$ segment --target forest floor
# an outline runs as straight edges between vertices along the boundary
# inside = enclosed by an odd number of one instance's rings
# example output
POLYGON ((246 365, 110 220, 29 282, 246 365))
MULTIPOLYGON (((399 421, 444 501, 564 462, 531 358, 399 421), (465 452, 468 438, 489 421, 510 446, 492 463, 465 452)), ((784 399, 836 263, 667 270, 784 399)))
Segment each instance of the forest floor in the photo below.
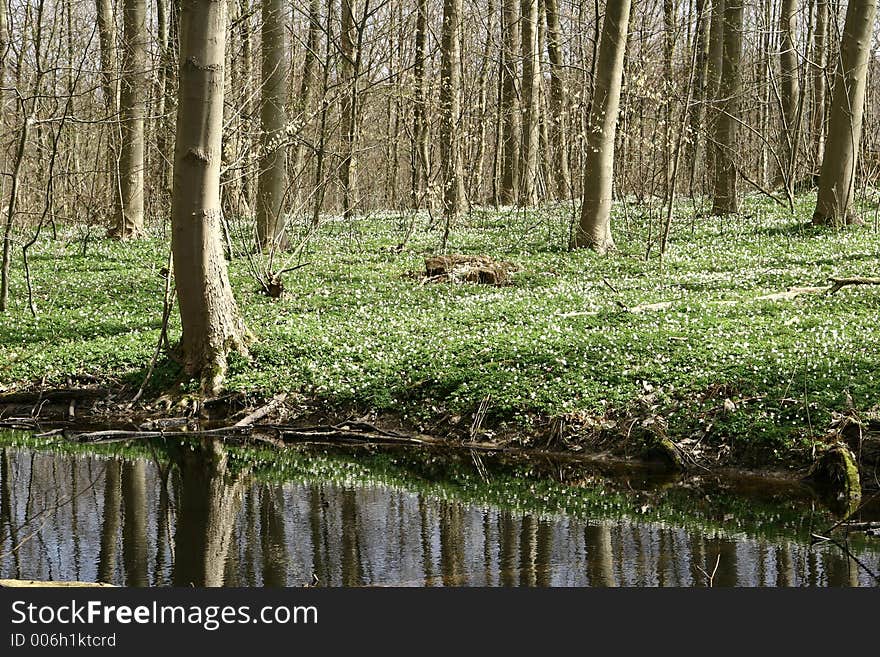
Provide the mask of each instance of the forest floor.
MULTIPOLYGON (((880 247, 876 194, 864 202, 864 225, 835 230, 809 226, 814 196, 800 196, 794 216, 763 198, 746 198, 741 216, 711 219, 688 201, 677 208, 667 252, 660 257, 661 210, 635 204, 616 207, 614 225, 618 251, 605 258, 567 249, 573 207, 569 204, 526 211, 474 211, 451 232, 447 252, 494 257, 517 267, 508 286, 426 280, 424 257, 437 252, 441 231, 428 229, 428 215, 384 213, 350 220, 327 219, 298 252, 275 257, 274 270, 309 263, 285 275, 286 292, 278 300, 261 293, 253 273, 255 258, 238 254, 231 263, 232 284, 245 320, 256 339, 247 358, 232 356, 227 383, 239 409, 253 408, 280 392, 286 392, 285 419, 359 419, 377 425, 486 443, 634 456, 650 451, 667 436, 686 463, 704 467, 804 468, 823 444, 837 439, 843 426, 865 426, 880 401, 879 288, 867 286, 778 295, 792 288, 822 288, 831 277, 877 276, 880 247)), ((29 255, 37 319, 32 318, 22 267, 13 269, 10 310, 0 316, 0 394, 83 385, 110 388, 117 400, 130 400, 144 379, 161 330, 169 235, 159 228, 152 238, 125 244, 96 237, 103 229, 58 225, 56 237, 47 229, 29 255)), ((143 401, 131 411, 158 415, 154 402, 164 391, 195 392, 196 383, 180 381, 176 363, 163 354, 153 372, 143 401)), ((174 312, 169 328, 172 343, 180 331, 174 312)))

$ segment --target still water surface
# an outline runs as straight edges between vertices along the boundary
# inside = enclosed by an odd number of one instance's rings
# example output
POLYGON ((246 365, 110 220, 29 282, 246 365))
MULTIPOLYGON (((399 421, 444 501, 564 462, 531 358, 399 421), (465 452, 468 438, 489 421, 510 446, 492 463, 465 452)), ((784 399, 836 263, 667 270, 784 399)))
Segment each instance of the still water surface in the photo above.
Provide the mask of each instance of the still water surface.
MULTIPOLYGON (((625 519, 580 519, 563 515, 542 516, 440 498, 381 485, 342 484, 325 481, 269 483, 231 472, 222 453, 183 452, 173 468, 149 460, 53 453, 6 446, 0 452, 0 578, 99 581, 130 585, 297 586, 312 584, 334 586, 390 585, 441 586, 706 586, 711 574, 714 586, 873 586, 873 577, 836 547, 812 547, 799 541, 625 519)), ((863 549, 855 554, 872 572, 880 572, 880 550, 863 549)))

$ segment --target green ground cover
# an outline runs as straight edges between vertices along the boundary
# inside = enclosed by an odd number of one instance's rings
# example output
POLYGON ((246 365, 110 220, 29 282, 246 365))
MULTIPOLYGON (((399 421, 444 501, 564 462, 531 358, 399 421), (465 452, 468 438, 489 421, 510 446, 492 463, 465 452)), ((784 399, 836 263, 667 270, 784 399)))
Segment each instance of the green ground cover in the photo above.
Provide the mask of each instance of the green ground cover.
MULTIPOLYGON (((287 294, 277 301, 259 293, 245 256, 231 262, 232 283, 247 324, 256 337, 250 359, 232 358, 227 388, 259 396, 284 390, 327 405, 391 412, 418 424, 459 417, 469 426, 471 415, 488 396, 485 429, 504 425, 528 429, 544 419, 563 416, 575 421, 657 416, 672 434, 722 444, 733 461, 770 463, 808 453, 813 439, 823 435, 835 410, 872 408, 880 398, 880 343, 876 333, 880 288, 865 287, 777 302, 757 299, 793 286, 821 286, 832 276, 876 275, 880 241, 874 204, 864 208, 865 225, 833 230, 806 226, 815 199, 802 196, 794 216, 760 198, 746 199, 741 217, 721 219, 699 216, 688 202, 678 209, 667 254, 658 256, 659 212, 634 205, 615 209, 616 253, 608 257, 567 250, 569 205, 532 211, 475 211, 454 228, 449 252, 488 255, 518 265, 513 285, 502 287, 442 283, 425 285, 407 273, 423 269, 423 257, 437 248, 440 232, 427 229, 427 217, 388 213, 346 221, 328 219, 298 257, 284 257, 285 264, 311 263, 285 277, 287 294), (634 313, 626 309, 667 302, 664 307, 634 313), (395 250, 413 225, 402 252, 395 250)), ((94 239, 84 246, 78 229, 60 227, 56 240, 46 231, 30 257, 38 318, 29 315, 23 272, 13 271, 10 311, 0 317, 0 386, 7 389, 25 383, 63 384, 73 374, 139 386, 160 330, 167 243, 160 235, 133 244, 94 239)), ((165 359, 152 379, 155 392, 176 382, 176 364, 165 359)))

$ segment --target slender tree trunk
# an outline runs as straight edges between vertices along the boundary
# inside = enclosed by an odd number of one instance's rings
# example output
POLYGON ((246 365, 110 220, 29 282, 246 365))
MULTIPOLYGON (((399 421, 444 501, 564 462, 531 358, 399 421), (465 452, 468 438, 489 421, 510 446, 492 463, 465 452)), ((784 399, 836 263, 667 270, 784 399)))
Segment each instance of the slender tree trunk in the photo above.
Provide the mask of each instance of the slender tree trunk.
POLYGON ((283 200, 287 179, 286 163, 287 139, 285 131, 286 121, 285 104, 288 98, 288 55, 285 41, 286 23, 285 19, 286 3, 282 0, 262 0, 262 35, 261 137, 262 137, 257 205, 257 245, 260 250, 282 247, 284 229, 283 200))
POLYGON ((224 59, 227 13, 226 3, 209 0, 190 0, 182 5, 180 16, 180 85, 176 135, 172 216, 172 249, 182 328, 180 348, 186 373, 201 377, 203 390, 208 394, 215 394, 222 385, 226 370, 227 354, 231 351, 245 351, 247 332, 239 315, 228 278, 221 237, 220 176, 224 89, 224 59))
POLYGON ((841 40, 839 61, 836 70, 827 140, 821 171, 817 204, 813 217, 813 223, 838 225, 857 221, 851 210, 854 195, 858 153, 861 139, 867 81, 868 65, 877 0, 851 0, 848 4, 843 34, 841 40))
POLYGON ((829 5, 828 0, 815 0, 815 18, 813 52, 813 71, 812 80, 813 84, 812 113, 811 123, 812 129, 813 153, 815 160, 814 175, 820 168, 824 156, 825 146, 826 115, 827 109, 826 101, 827 45, 828 37, 829 5))
POLYGON ((415 84, 413 110, 413 152, 411 162, 411 185, 412 207, 420 208, 427 190, 429 176, 430 158, 428 143, 427 105, 426 101, 427 87, 427 73, 426 60, 428 20, 428 0, 418 0, 415 39, 414 84, 415 84))
POLYGON ((550 92, 553 127, 551 133, 554 153, 555 195, 558 200, 569 199, 571 187, 571 177, 568 153, 568 124, 567 101, 568 93, 565 80, 563 47, 558 4, 558 0, 545 0, 547 27, 547 46, 550 63, 550 92))
POLYGON ((145 147, 144 130, 146 111, 146 97, 148 91, 146 9, 145 0, 123 0, 123 60, 120 100, 121 137, 120 154, 120 172, 121 206, 118 211, 114 236, 123 240, 141 237, 144 229, 144 160, 145 147))
POLYGON ((797 0, 782 0, 780 20, 780 87, 782 102, 782 128, 780 141, 782 148, 781 162, 784 169, 781 173, 780 183, 787 185, 789 194, 793 193, 793 180, 795 167, 797 128, 800 99, 798 55, 795 40, 797 29, 797 19, 798 5, 797 0))
POLYGON ((719 93, 723 65, 724 25, 725 0, 711 0, 712 4, 711 12, 710 43, 707 71, 706 98, 711 101, 707 106, 707 115, 709 126, 708 132, 711 136, 711 142, 707 148, 707 172, 709 180, 714 180, 716 164, 718 157, 718 145, 715 141, 715 126, 718 121, 720 112, 719 93))
POLYGON ((520 150, 520 106, 517 88, 518 78, 518 54, 520 47, 520 32, 519 28, 520 14, 518 0, 502 0, 502 23, 503 51, 501 76, 503 85, 501 111, 503 115, 503 153, 501 191, 501 204, 514 204, 517 200, 517 187, 519 176, 520 150))
POLYGON ((663 149, 665 161, 664 174, 664 198, 668 204, 672 191, 672 164, 674 147, 673 126, 673 104, 674 72, 673 67, 676 41, 675 34, 677 22, 677 16, 678 2, 674 0, 664 0, 663 5, 664 29, 664 44, 663 67, 666 85, 663 104, 663 149))
POLYGON ((299 115, 297 137, 297 142, 294 149, 293 168, 296 183, 298 198, 298 208, 305 210, 307 202, 304 194, 306 177, 305 164, 306 145, 303 135, 308 124, 315 94, 319 85, 319 80, 316 69, 317 63, 317 56, 320 47, 321 27, 320 14, 321 0, 309 0, 309 25, 299 95, 294 103, 299 115))
POLYGON ((705 103, 710 97, 707 92, 711 19, 711 0, 696 0, 696 17, 697 23, 695 45, 697 56, 694 83, 694 101, 690 114, 688 135, 689 139, 687 147, 687 159, 689 163, 689 178, 691 186, 690 192, 693 196, 693 187, 694 179, 701 153, 700 147, 702 142, 702 127, 706 117, 705 103))
POLYGON ((463 176, 461 156, 461 136, 460 132, 461 114, 461 24, 462 0, 444 0, 444 8, 442 38, 442 61, 440 99, 440 144, 443 180, 443 205, 446 222, 445 243, 452 222, 462 209, 464 197, 463 176))
POLYGON ((340 46, 341 50, 340 69, 341 82, 343 86, 342 95, 342 130, 343 150, 340 171, 340 179, 343 190, 343 215, 347 218, 353 217, 358 191, 357 177, 358 167, 358 159, 355 151, 357 142, 358 92, 358 75, 357 64, 359 60, 356 18, 357 14, 358 0, 342 0, 340 46))
POLYGON ((538 0, 522 0, 522 43, 523 77, 522 93, 523 107, 522 155, 519 184, 519 198, 521 205, 535 206, 538 200, 537 189, 540 140, 539 126, 540 120, 540 86, 541 82, 540 55, 538 48, 538 0))
POLYGON ((597 75, 590 119, 590 131, 587 137, 587 148, 580 223, 575 235, 574 247, 588 247, 602 255, 615 247, 611 231, 611 218, 616 128, 619 110, 630 9, 630 0, 612 0, 607 6, 598 55, 597 75))
POLYGON ((737 138, 738 134, 742 82, 741 75, 743 19, 743 0, 727 0, 725 5, 723 66, 719 91, 719 114, 715 127, 715 139, 717 148, 714 177, 715 182, 712 215, 734 214, 738 211, 736 155, 738 148, 737 138))
POLYGON ((101 86, 106 115, 110 125, 108 141, 109 145, 107 163, 108 170, 107 181, 114 209, 114 222, 120 211, 120 189, 118 155, 118 130, 119 86, 117 66, 116 38, 117 32, 112 0, 96 0, 97 21, 100 49, 101 71, 101 86))
POLYGON ((487 27, 478 83, 478 100, 479 122, 478 139, 470 175, 469 191, 471 195, 471 199, 475 199, 477 204, 482 204, 485 200, 484 175, 484 166, 487 136, 487 131, 490 125, 487 115, 489 94, 488 83, 494 34, 496 6, 494 0, 488 0, 487 11, 487 27))

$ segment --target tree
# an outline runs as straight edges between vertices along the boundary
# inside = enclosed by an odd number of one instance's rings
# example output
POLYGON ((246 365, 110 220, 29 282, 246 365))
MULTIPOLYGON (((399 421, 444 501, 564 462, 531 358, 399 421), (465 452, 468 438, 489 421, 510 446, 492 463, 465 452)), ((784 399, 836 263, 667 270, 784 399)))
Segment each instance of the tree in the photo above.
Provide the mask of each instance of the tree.
POLYGON ((262 0, 262 48, 261 133, 262 138, 258 190, 257 217, 257 243, 259 249, 268 249, 274 246, 281 246, 284 230, 283 203, 287 176, 286 162, 287 140, 285 132, 286 122, 285 104, 288 99, 288 55, 285 40, 286 25, 284 20, 285 4, 284 0, 262 0))
POLYGON ((519 186, 519 200, 522 205, 537 205, 537 192, 538 166, 540 142, 539 124, 541 79, 540 56, 538 45, 538 0, 522 0, 522 100, 523 110, 522 153, 519 186))
POLYGON ((812 132, 813 156, 818 169, 824 157, 826 117, 827 106, 826 101, 827 45, 829 9, 828 0, 815 0, 815 17, 813 31, 812 79, 813 83, 812 92, 812 116, 811 120, 812 132))
POLYGON ((867 81, 868 65, 877 0, 851 0, 847 8, 845 23, 840 45, 840 57, 836 69, 827 139, 821 170, 817 203, 812 223, 839 225, 855 221, 851 208, 854 194, 858 152, 861 139, 867 81))
POLYGON ((343 213, 346 218, 353 216, 356 204, 358 184, 358 164, 357 155, 355 151, 358 137, 358 83, 360 63, 360 53, 358 35, 359 29, 357 18, 358 0, 341 0, 342 4, 341 16, 340 55, 340 77, 343 86, 341 108, 342 114, 343 150, 340 171, 340 179, 343 190, 343 213))
POLYGON ((502 87, 500 112, 503 116, 503 151, 500 200, 504 204, 512 204, 516 202, 520 156, 520 124, 519 117, 520 111, 518 93, 518 54, 520 47, 519 25, 520 15, 518 0, 502 0, 502 64, 501 71, 502 87))
POLYGON ((180 26, 179 105, 177 115, 172 210, 172 251, 182 328, 180 348, 185 370, 189 375, 201 377, 203 392, 214 395, 222 385, 230 351, 246 352, 247 331, 240 317, 229 283, 221 239, 220 176, 224 89, 224 59, 227 13, 226 3, 209 0, 191 0, 181 5, 180 26))
POLYGON ((547 24, 547 47, 550 64, 550 92, 553 127, 551 134, 553 142, 555 159, 554 166, 556 193, 556 199, 565 199, 570 196, 571 180, 568 152, 568 118, 566 108, 566 99, 567 93, 564 76, 564 63, 562 43, 562 34, 557 0, 545 0, 545 8, 547 24))
POLYGON ((147 40, 145 0, 123 0, 123 59, 120 99, 121 140, 120 145, 120 203, 117 213, 115 229, 111 233, 120 240, 141 237, 144 227, 144 126, 148 85, 146 53, 147 40))
POLYGON ((462 210, 464 198, 460 132, 461 110, 461 81, 460 77, 461 63, 461 22, 462 0, 444 0, 444 8, 442 38, 442 62, 440 96, 440 142, 443 184, 443 204, 447 235, 452 221, 462 210))
POLYGON ((717 146, 714 177, 713 215, 724 215, 737 213, 738 209, 736 157, 742 82, 741 75, 743 15, 743 0, 726 0, 724 14, 723 41, 723 56, 720 85, 718 94, 719 114, 715 126, 715 141, 717 146))
POLYGON ((598 55, 597 73, 588 134, 580 222, 574 237, 574 247, 588 247, 601 254, 614 248, 610 218, 613 196, 614 153, 617 121, 619 110, 631 0, 609 0, 603 25, 598 55))
POLYGON ((783 169, 780 173, 781 182, 788 186, 789 193, 793 193, 793 180, 794 168, 797 152, 797 127, 800 108, 800 91, 798 69, 798 55, 795 42, 797 26, 797 0, 782 0, 781 6, 780 25, 781 42, 780 47, 780 88, 782 103, 782 126, 781 135, 782 155, 781 162, 783 169))

